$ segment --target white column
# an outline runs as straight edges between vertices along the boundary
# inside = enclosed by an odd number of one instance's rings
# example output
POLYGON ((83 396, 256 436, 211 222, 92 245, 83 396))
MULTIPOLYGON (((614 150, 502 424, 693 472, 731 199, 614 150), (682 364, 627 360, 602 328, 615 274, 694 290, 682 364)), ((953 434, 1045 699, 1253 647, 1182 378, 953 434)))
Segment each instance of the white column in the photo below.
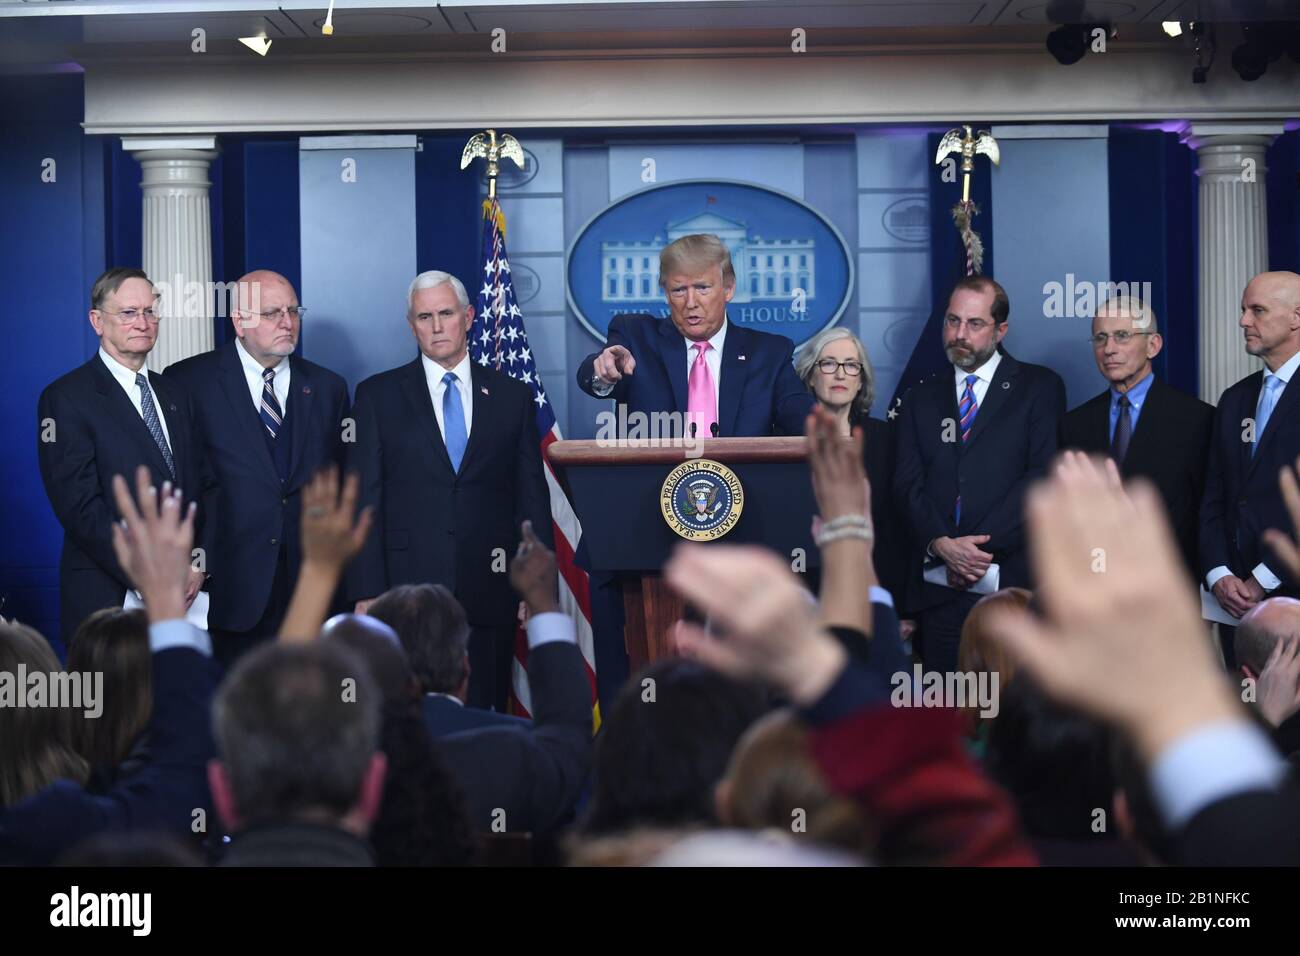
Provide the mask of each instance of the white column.
POLYGON ((1224 389, 1261 367, 1261 361, 1245 353, 1239 322, 1241 295, 1250 278, 1268 269, 1268 249, 1265 152, 1275 137, 1283 132, 1283 124, 1260 122, 1196 122, 1185 125, 1181 140, 1196 151, 1198 157, 1199 199, 1199 389, 1202 400, 1216 404, 1224 389))
POLYGON ((213 349, 212 245, 209 194, 211 161, 219 154, 215 136, 184 137, 123 137, 123 147, 134 155, 142 166, 143 218, 143 269, 164 293, 163 312, 158 339, 147 363, 156 372, 177 361, 213 349))

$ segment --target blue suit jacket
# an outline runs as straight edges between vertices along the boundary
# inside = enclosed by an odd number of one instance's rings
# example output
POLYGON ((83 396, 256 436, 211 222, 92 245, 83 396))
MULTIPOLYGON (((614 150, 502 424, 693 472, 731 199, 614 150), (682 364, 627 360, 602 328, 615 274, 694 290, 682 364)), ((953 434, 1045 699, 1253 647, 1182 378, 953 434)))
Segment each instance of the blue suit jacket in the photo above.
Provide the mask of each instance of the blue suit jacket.
POLYGON ((349 412, 347 385, 339 375, 303 359, 290 357, 291 378, 287 412, 292 447, 288 481, 280 482, 257 410, 253 406, 244 372, 233 340, 220 348, 168 366, 165 379, 181 383, 190 394, 200 420, 207 458, 218 477, 220 520, 208 559, 210 601, 209 626, 220 630, 245 631, 255 626, 265 611, 273 583, 280 546, 287 548, 288 581, 296 581, 300 557, 301 490, 317 470, 329 464, 343 464, 342 422, 349 412))
POLYGON ((491 727, 527 728, 532 722, 520 717, 462 705, 447 697, 427 694, 421 700, 422 717, 432 737, 437 739, 451 734, 491 727))
POLYGON ((1017 362, 1005 350, 964 445, 954 430, 960 420, 953 367, 949 366, 909 390, 902 401, 898 422, 897 467, 894 486, 895 502, 905 517, 912 553, 908 576, 909 595, 902 606, 918 610, 946 601, 956 593, 950 588, 921 582, 922 564, 927 545, 937 537, 989 534, 992 538, 981 547, 1000 565, 1000 587, 1030 587, 1021 502, 1030 483, 1043 477, 1058 447, 1058 427, 1065 410, 1065 387, 1059 375, 1046 367, 1017 362), (962 499, 961 521, 955 521, 955 505, 959 492, 962 499))
POLYGON ((1300 373, 1294 376, 1281 394, 1252 455, 1250 443, 1243 441, 1244 421, 1254 419, 1264 372, 1258 371, 1225 390, 1215 412, 1208 470, 1200 515, 1200 572, 1202 576, 1219 565, 1227 566, 1234 575, 1245 580, 1256 565, 1262 562, 1283 581, 1275 595, 1292 596, 1298 593, 1297 582, 1289 581, 1281 564, 1262 541, 1262 532, 1271 527, 1287 532, 1292 529, 1277 479, 1282 466, 1294 464, 1300 453, 1300 373))
MULTIPOLYGON (((719 385, 719 433, 721 437, 767 436, 775 432, 791 435, 803 435, 805 419, 813 407, 813 397, 794 372, 792 363, 793 343, 786 337, 739 326, 728 320, 719 385)), ((587 394, 627 405, 629 413, 687 412, 687 343, 672 321, 645 315, 618 315, 611 321, 605 346, 622 345, 630 351, 637 362, 633 375, 624 377, 607 397, 598 395, 593 387, 595 352, 582 361, 577 373, 578 386, 587 394)))

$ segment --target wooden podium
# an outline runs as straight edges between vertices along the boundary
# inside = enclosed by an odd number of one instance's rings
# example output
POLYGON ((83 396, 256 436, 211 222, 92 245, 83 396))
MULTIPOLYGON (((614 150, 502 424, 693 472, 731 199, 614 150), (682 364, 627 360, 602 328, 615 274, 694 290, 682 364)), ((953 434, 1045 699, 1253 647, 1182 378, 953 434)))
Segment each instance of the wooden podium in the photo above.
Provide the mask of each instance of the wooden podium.
POLYGON ((811 538, 811 517, 815 512, 804 437, 703 439, 688 450, 700 452, 692 457, 681 445, 643 441, 562 440, 550 444, 547 455, 560 481, 566 485, 583 529, 583 538, 592 570, 614 572, 622 586, 625 615, 625 643, 632 673, 647 663, 676 653, 669 643, 668 628, 687 612, 681 600, 663 581, 662 568, 681 538, 669 527, 661 512, 660 493, 664 480, 675 467, 695 457, 718 461, 734 471, 743 488, 744 504, 737 525, 716 543, 766 545, 796 566, 818 567, 820 556, 811 538))

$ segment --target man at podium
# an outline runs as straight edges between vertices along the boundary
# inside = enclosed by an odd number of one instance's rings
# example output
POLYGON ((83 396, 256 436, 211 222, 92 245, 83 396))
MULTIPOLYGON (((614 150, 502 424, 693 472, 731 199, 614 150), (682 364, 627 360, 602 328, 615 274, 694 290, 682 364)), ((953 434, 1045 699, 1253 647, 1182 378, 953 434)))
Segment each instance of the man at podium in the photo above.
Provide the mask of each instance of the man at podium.
POLYGON ((683 417, 685 437, 740 437, 800 434, 814 401, 795 374, 792 364, 793 343, 786 337, 738 326, 727 317, 727 306, 735 292, 735 273, 726 244, 714 235, 685 235, 660 251, 660 283, 667 299, 671 322, 645 315, 619 315, 610 322, 606 348, 585 358, 577 372, 577 383, 585 393, 626 405, 629 414, 675 412, 683 417))

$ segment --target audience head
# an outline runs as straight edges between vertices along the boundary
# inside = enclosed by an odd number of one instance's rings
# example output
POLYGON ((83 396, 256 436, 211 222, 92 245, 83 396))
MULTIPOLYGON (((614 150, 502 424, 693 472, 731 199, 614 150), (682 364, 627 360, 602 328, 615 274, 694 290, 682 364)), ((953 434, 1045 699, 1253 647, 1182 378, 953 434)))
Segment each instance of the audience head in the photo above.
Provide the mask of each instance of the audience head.
POLYGON ((248 654, 229 672, 213 703, 213 724, 219 758, 209 764, 209 780, 216 809, 231 832, 261 823, 299 821, 333 825, 364 836, 378 811, 382 796, 386 759, 378 749, 382 701, 380 692, 365 663, 339 644, 319 642, 305 645, 269 644, 248 654))
POLYGON ((423 692, 449 694, 464 700, 468 689, 469 671, 468 645, 470 630, 463 607, 445 586, 438 583, 396 586, 375 599, 367 609, 369 616, 387 624, 398 636, 423 692))
POLYGON ((475 851, 472 830, 461 787, 445 763, 418 710, 419 685, 396 633, 385 623, 369 615, 339 614, 327 621, 321 633, 327 643, 342 644, 365 664, 383 699, 380 746, 387 763, 380 809, 368 833, 379 866, 423 866, 466 865, 472 861, 475 851))
POLYGON ((766 694, 758 688, 736 682, 712 670, 684 659, 665 659, 645 667, 623 687, 605 719, 595 751, 593 796, 583 828, 590 834, 608 833, 638 826, 673 827, 715 822, 714 788, 724 774, 733 748, 745 730, 768 709, 766 694))
POLYGON ((726 319, 726 307, 735 294, 735 275, 729 249, 716 235, 696 234, 680 237, 661 249, 659 273, 660 284, 666 295, 671 318, 675 326, 688 341, 699 342, 708 340, 721 328, 726 319))
POLYGON ((1262 272, 1249 282, 1242 295, 1242 310, 1239 324, 1243 330, 1246 353, 1264 359, 1270 370, 1276 370, 1300 349, 1300 276, 1293 272, 1262 272))
MULTIPOLYGON (((88 774, 88 763, 74 748, 72 740, 72 710, 67 707, 28 707, 0 706, 0 808, 12 805, 34 794, 58 779, 69 779, 83 784, 88 774)), ((47 640, 30 627, 0 619, 0 674, 10 675, 15 682, 21 669, 28 675, 40 673, 51 677, 63 671, 47 640)), ((14 686, 17 693, 26 693, 27 688, 14 686)))
POLYGON ((389 625, 371 615, 338 614, 328 620, 322 628, 322 638, 337 642, 362 659, 377 684, 385 705, 413 705, 420 697, 420 688, 398 636, 389 625))
POLYGON ((1279 596, 1263 600, 1243 616, 1235 631, 1234 640, 1235 657, 1244 676, 1258 679, 1279 640, 1289 637, 1300 637, 1300 599, 1279 596))
POLYGON ((762 717, 742 735, 733 752, 724 778, 716 788, 717 814, 721 824, 756 831, 770 831, 804 841, 838 847, 866 856, 873 848, 868 824, 855 803, 832 790, 809 750, 810 734, 791 711, 782 709, 762 717))
POLYGON ((987 276, 975 275, 960 280, 953 289, 946 306, 943 329, 943 343, 948 360, 961 369, 972 372, 984 365, 992 356, 1008 330, 1009 302, 1006 292, 995 280, 987 276))
POLYGON ((249 355, 265 368, 275 367, 286 357, 292 355, 298 343, 301 325, 300 304, 296 293, 288 279, 278 273, 268 270, 256 270, 239 278, 235 290, 237 306, 232 310, 231 319, 235 334, 249 355))
POLYGON ((407 318, 414 336, 423 355, 448 370, 453 369, 467 354, 468 333, 473 323, 475 309, 470 303, 464 285, 454 276, 445 272, 432 270, 421 273, 413 280, 408 290, 407 303, 407 318))
POLYGON ((1005 689, 1017 670, 1015 659, 1007 652, 1004 644, 996 638, 990 627, 990 621, 998 611, 1008 609, 1016 610, 1028 608, 1032 597, 1031 592, 1021 588, 1005 588, 980 598, 968 614, 962 626, 958 655, 958 670, 962 672, 997 673, 1000 688, 1005 689))
MULTIPOLYGON (((1033 682, 1023 676, 1001 692, 1000 710, 990 729, 985 764, 990 775, 1009 791, 1018 806, 1024 829, 1031 838, 1067 840, 1096 839, 1097 809, 1104 811, 1107 821, 1113 814, 1114 785, 1111 768, 1111 737, 1100 723, 1050 701, 1033 682)), ((1105 833, 1113 832, 1108 823, 1105 833)))
POLYGON ((147 616, 142 609, 105 608, 90 615, 76 630, 68 649, 67 668, 69 672, 102 673, 102 713, 89 719, 82 710, 72 713, 73 744, 93 769, 110 770, 122 762, 148 727, 152 712, 152 656, 149 641, 147 616))
POLYGON ((1141 381, 1151 372, 1153 360, 1161 350, 1163 342, 1154 312, 1148 303, 1136 296, 1118 292, 1103 301, 1098 307, 1091 326, 1091 340, 1098 369, 1106 380, 1124 391, 1141 381))
POLYGON ((134 268, 115 267, 109 269, 97 278, 92 287, 89 320, 105 353, 128 368, 139 370, 155 343, 158 335, 159 321, 157 312, 159 295, 145 272, 134 268))
POLYGON ((868 417, 874 398, 874 374, 862 342, 848 328, 836 327, 824 331, 815 337, 800 350, 795 363, 796 373, 821 404, 835 411, 847 408, 850 422, 854 424, 868 417))

